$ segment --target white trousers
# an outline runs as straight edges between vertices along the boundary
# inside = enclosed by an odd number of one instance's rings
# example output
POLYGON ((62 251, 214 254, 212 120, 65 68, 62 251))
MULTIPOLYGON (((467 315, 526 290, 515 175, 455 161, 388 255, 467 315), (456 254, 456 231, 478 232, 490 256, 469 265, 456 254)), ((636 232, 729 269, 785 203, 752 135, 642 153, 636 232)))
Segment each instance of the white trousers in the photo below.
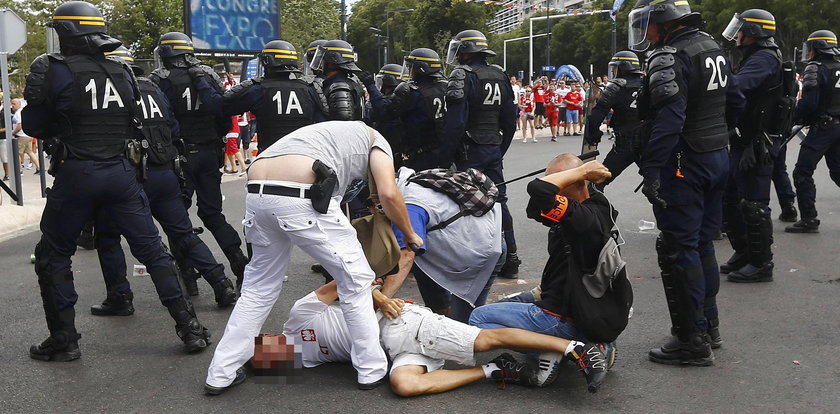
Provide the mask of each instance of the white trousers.
MULTIPOLYGON (((245 270, 241 295, 234 308, 208 369, 206 383, 212 386, 223 387, 232 384, 238 369, 253 356, 254 342, 280 293, 294 244, 320 263, 334 278, 337 284, 339 303, 352 340, 351 358, 360 383, 371 383, 385 376, 387 371, 387 360, 379 342, 379 329, 369 288, 375 276, 364 256, 363 250, 349 221, 341 212, 336 198, 332 200, 327 214, 320 214, 313 209, 309 199, 248 193, 246 197, 246 210, 243 222, 246 239, 252 246, 253 255, 245 270)), ((284 182, 249 181, 249 184, 272 184, 308 188, 309 185, 284 182)))

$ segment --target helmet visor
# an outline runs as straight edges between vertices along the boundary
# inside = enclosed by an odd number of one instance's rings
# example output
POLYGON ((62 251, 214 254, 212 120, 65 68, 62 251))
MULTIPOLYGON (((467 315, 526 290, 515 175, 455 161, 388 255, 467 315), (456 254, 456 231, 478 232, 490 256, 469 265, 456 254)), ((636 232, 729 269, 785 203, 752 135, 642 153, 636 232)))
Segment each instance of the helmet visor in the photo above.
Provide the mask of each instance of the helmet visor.
POLYGON ((739 14, 735 13, 732 18, 732 19, 722 33, 723 37, 730 41, 734 41, 738 32, 740 31, 743 25, 743 21, 739 18, 739 14))
POLYGON ((318 46, 307 67, 314 71, 323 71, 323 61, 327 50, 320 46, 318 46))
POLYGON ((616 79, 618 75, 618 69, 619 63, 617 62, 610 62, 608 65, 608 79, 611 80, 616 79))
POLYGON ((647 32, 650 20, 650 7, 645 7, 632 10, 628 18, 628 46, 631 50, 638 51, 646 51, 650 46, 650 42, 647 38, 647 32))
POLYGON ((459 40, 454 39, 450 41, 449 45, 446 59, 446 63, 451 65, 457 61, 457 57, 461 44, 459 40))
POLYGON ((403 80, 406 80, 411 78, 412 74, 411 72, 413 68, 413 62, 409 61, 408 59, 404 59, 402 69, 399 78, 403 80))
POLYGON ((378 90, 381 91, 384 83, 384 77, 382 74, 379 74, 375 75, 375 85, 378 90))

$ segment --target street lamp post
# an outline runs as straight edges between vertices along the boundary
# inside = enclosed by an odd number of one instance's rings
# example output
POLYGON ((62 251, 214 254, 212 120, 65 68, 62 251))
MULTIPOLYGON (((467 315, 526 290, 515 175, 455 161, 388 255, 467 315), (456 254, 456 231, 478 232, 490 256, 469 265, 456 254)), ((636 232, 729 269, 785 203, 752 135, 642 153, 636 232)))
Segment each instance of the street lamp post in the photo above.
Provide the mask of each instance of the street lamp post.
POLYGON ((382 64, 381 63, 381 54, 382 40, 385 36, 382 35, 382 30, 378 28, 371 26, 370 25, 369 30, 373 31, 376 38, 377 50, 377 68, 381 68, 382 64))
POLYGON ((389 10, 386 11, 386 43, 384 55, 385 57, 385 64, 388 64, 390 56, 389 55, 391 47, 390 24, 390 15, 398 13, 407 13, 415 11, 412 7, 407 9, 389 10))

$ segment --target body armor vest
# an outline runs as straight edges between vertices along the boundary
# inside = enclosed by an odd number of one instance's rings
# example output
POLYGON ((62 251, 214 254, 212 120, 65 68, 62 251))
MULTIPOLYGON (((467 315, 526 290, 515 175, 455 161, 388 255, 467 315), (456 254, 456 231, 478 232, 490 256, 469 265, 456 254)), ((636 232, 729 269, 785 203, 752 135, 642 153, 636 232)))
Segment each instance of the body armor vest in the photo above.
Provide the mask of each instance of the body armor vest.
POLYGON ((261 152, 284 136, 301 127, 312 124, 315 110, 318 103, 313 101, 309 92, 310 86, 302 80, 294 79, 263 78, 254 82, 259 82, 263 89, 260 113, 256 114, 259 120, 257 124, 257 131, 259 135, 258 146, 261 152))
POLYGON ((172 166, 173 161, 177 155, 177 151, 172 141, 172 132, 167 119, 166 114, 168 107, 168 102, 161 102, 160 97, 162 93, 158 87, 151 80, 142 77, 137 79, 141 97, 139 104, 143 116, 142 123, 142 134, 148 144, 148 163, 150 167, 167 165, 172 166))
POLYGON ((438 138, 442 128, 446 107, 445 98, 447 87, 446 81, 440 80, 433 80, 429 82, 415 83, 420 96, 425 117, 425 121, 423 125, 415 125, 410 129, 406 131, 407 137, 407 152, 412 152, 421 149, 425 151, 434 149, 438 147, 440 143, 438 138))
POLYGON ((684 92, 688 100, 682 136, 693 151, 700 152, 707 152, 725 148, 728 144, 728 129, 725 118, 727 87, 731 80, 731 68, 718 43, 705 33, 699 32, 677 39, 671 46, 688 57, 694 85, 687 86, 689 90, 684 92), (696 96, 690 96, 688 91, 698 91, 696 96))
POLYGON ((823 67, 828 70, 829 80, 829 84, 821 87, 820 96, 820 108, 827 114, 833 116, 840 116, 840 87, 837 86, 840 85, 840 62, 832 58, 828 58, 821 61, 823 67), (830 93, 826 93, 828 88, 830 88, 830 93))
POLYGON ((502 89, 509 80, 503 71, 496 67, 490 66, 477 66, 468 70, 475 73, 478 79, 478 91, 472 94, 475 98, 469 102, 469 117, 467 123, 467 133, 471 140, 478 144, 500 145, 502 141, 502 135, 500 129, 500 113, 502 105, 502 89))
POLYGON ((168 77, 171 83, 171 88, 167 95, 172 106, 173 111, 180 125, 181 136, 185 143, 192 144, 220 143, 220 135, 216 127, 216 118, 201 102, 198 92, 194 86, 187 70, 179 68, 172 68, 168 77))
POLYGON ((613 107, 614 112, 610 124, 620 136, 631 133, 637 130, 642 124, 638 107, 638 99, 640 91, 642 88, 642 80, 636 76, 626 79, 626 83, 621 89, 620 95, 613 107))
POLYGON ((748 60, 759 53, 768 53, 775 57, 778 61, 778 67, 775 73, 759 89, 752 91, 745 91, 745 95, 747 103, 745 108, 739 119, 738 125, 742 140, 745 143, 752 139, 758 134, 768 131, 768 126, 775 121, 776 112, 774 108, 783 94, 781 71, 781 57, 777 49, 768 49, 764 48, 757 51, 743 60, 742 67, 748 60))
POLYGON ((69 136, 62 139, 73 156, 82 159, 108 159, 124 154, 127 139, 133 138, 133 130, 131 101, 133 94, 131 85, 121 64, 107 59, 100 59, 87 55, 71 55, 64 59, 73 75, 73 109, 66 115, 70 121, 71 129, 69 136))
POLYGON ((351 120, 365 120, 365 108, 366 104, 365 95, 365 91, 359 83, 347 77, 343 77, 329 83, 329 78, 325 81, 326 85, 321 92, 327 95, 325 101, 328 106, 328 115, 332 115, 349 109, 329 107, 329 105, 334 105, 337 101, 334 99, 330 99, 330 95, 334 93, 349 93, 348 101, 351 120), (338 83, 345 83, 350 91, 342 90, 342 88, 334 89, 338 83))

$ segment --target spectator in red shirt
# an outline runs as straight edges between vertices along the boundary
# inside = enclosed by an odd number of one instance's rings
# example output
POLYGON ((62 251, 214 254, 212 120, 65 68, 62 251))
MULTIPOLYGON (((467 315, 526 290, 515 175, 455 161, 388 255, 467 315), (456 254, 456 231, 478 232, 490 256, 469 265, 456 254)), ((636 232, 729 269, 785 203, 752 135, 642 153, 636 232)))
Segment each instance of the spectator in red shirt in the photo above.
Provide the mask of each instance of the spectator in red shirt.
MULTIPOLYGON (((579 135, 579 111, 582 107, 582 103, 583 99, 581 94, 579 85, 575 85, 574 89, 570 92, 566 94, 564 99, 567 107, 566 116, 566 124, 569 131, 573 131, 571 135, 579 135)), ((564 135, 570 135, 567 131, 564 135)))
POLYGON ((546 114, 551 133, 551 141, 555 143, 559 128, 559 121, 558 117, 559 111, 559 102, 560 98, 558 93, 551 87, 546 94, 546 100, 545 104, 546 108, 546 114))
POLYGON ((533 142, 537 142, 535 137, 534 114, 534 103, 532 97, 531 89, 525 89, 524 95, 520 95, 519 102, 520 115, 523 138, 522 142, 527 143, 527 131, 529 125, 531 132, 533 142))
POLYGON ((545 108, 545 97, 547 92, 547 88, 545 83, 541 80, 536 80, 534 87, 534 95, 533 99, 536 105, 535 110, 535 121, 536 129, 542 129, 543 125, 544 117, 546 115, 545 108))

